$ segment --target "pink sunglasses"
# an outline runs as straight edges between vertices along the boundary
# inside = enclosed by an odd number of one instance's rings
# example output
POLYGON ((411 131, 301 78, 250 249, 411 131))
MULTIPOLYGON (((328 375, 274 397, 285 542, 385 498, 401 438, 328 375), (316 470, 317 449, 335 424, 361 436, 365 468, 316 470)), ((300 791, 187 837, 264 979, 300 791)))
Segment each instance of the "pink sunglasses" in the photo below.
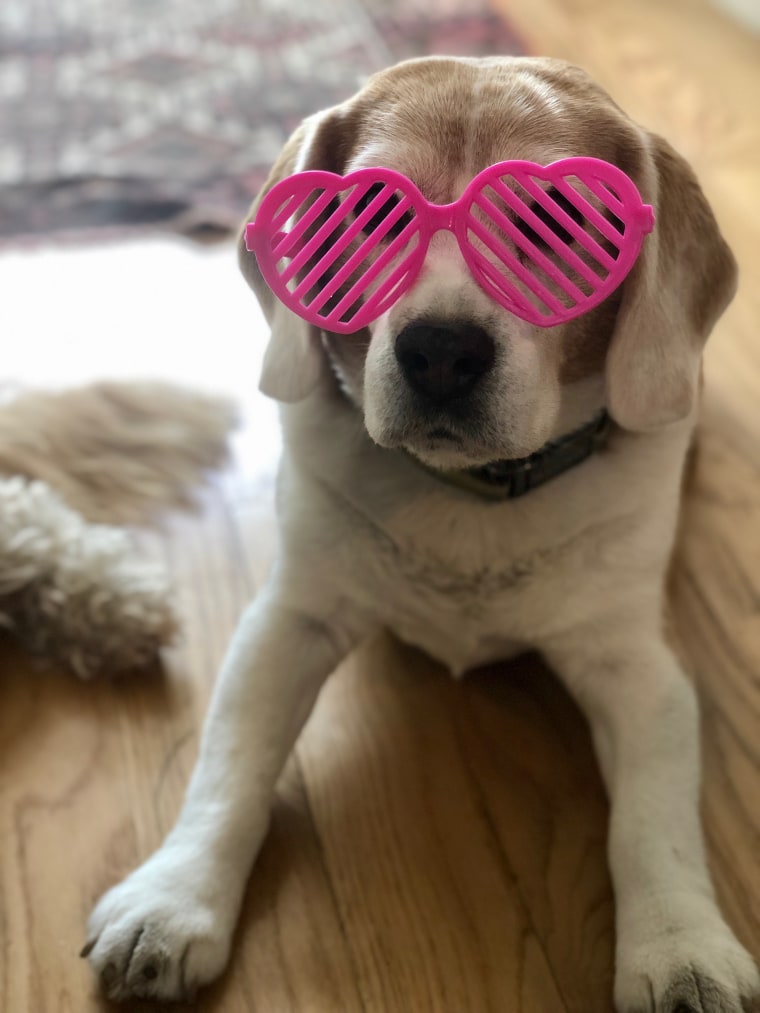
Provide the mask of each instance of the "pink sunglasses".
POLYGON ((621 284, 637 258, 644 236, 655 226, 652 206, 644 204, 634 182, 617 167, 596 158, 572 157, 544 166, 526 160, 501 161, 477 174, 457 201, 447 205, 431 204, 404 174, 382 167, 361 169, 345 176, 317 170, 294 174, 275 185, 262 201, 255 221, 245 227, 246 248, 255 254, 264 279, 278 299, 303 319, 325 330, 341 333, 357 332, 384 313, 413 285, 421 270, 432 237, 439 229, 453 232, 467 266, 482 289, 503 308, 529 322, 546 328, 572 319, 594 308, 621 284))

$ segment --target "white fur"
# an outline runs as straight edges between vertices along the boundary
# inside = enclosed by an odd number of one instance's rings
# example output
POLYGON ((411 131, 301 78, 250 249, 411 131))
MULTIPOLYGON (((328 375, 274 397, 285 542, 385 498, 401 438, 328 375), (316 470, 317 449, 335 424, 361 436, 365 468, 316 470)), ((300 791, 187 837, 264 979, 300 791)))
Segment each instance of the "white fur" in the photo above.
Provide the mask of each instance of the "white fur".
MULTIPOLYGON (((512 365, 500 371, 488 404, 515 457, 586 417, 603 402, 603 377, 592 378, 560 391, 527 327, 496 312, 444 243, 436 244, 419 284, 373 327, 363 380, 348 400, 321 386, 282 411, 286 447, 281 473, 282 554, 268 587, 244 615, 220 674, 195 773, 177 824, 157 854, 101 900, 90 919, 90 958, 111 994, 177 998, 219 974, 227 959, 244 885, 265 833, 277 777, 325 678, 360 639, 382 625, 439 659, 457 676, 470 667, 535 647, 544 653, 588 717, 611 800, 610 860, 617 897, 618 923, 616 1002, 619 1011, 740 1013, 740 997, 759 988, 754 964, 727 928, 713 899, 698 816, 699 755, 695 693, 662 638, 663 586, 676 526, 683 464, 695 413, 646 435, 616 429, 607 449, 519 500, 491 504, 443 484, 393 447, 402 444, 437 465, 452 463, 441 448, 426 447, 420 434, 399 433, 403 383, 392 355, 392 334, 428 304, 445 313, 446 300, 486 318, 512 365)), ((472 437, 458 463, 474 463, 494 452, 472 437)))

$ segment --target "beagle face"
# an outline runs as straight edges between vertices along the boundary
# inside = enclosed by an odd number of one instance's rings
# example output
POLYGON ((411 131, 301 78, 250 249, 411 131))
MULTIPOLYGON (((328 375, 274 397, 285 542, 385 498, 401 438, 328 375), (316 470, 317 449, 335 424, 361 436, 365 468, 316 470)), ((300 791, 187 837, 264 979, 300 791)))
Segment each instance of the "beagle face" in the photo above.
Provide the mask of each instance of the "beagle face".
POLYGON ((628 429, 648 429, 686 415, 693 401, 702 342, 733 291, 733 262, 690 170, 665 143, 636 127, 584 72, 556 60, 520 58, 454 59, 413 60, 376 75, 351 101, 307 120, 288 143, 263 192, 292 172, 318 168, 343 175, 361 168, 383 166, 406 174, 431 203, 454 202, 477 173, 500 160, 523 159, 543 164, 578 155, 597 157, 616 165, 635 181, 645 201, 654 204, 659 223, 627 281, 597 308, 569 322, 544 329, 510 314, 483 291, 468 269, 454 236, 444 230, 434 235, 416 283, 375 322, 354 335, 319 332, 274 301, 241 242, 241 264, 272 322, 272 341, 265 361, 262 389, 286 401, 302 398, 324 375, 319 362, 326 357, 345 392, 362 412, 368 433, 380 446, 406 449, 432 467, 460 468, 527 456, 552 439, 577 428, 605 407, 628 429), (709 293, 699 288, 698 276, 712 275, 709 293))
POLYGON ((328 355, 346 391, 363 411, 368 434, 381 446, 407 449, 429 465, 446 468, 469 467, 504 458, 528 456, 553 437, 576 428, 600 410, 604 402, 604 360, 615 317, 605 305, 592 314, 593 321, 577 321, 545 330, 515 317, 489 299, 465 267, 453 236, 438 234, 431 245, 420 279, 406 295, 369 328, 362 343, 352 346, 350 337, 330 335, 325 338, 328 355))

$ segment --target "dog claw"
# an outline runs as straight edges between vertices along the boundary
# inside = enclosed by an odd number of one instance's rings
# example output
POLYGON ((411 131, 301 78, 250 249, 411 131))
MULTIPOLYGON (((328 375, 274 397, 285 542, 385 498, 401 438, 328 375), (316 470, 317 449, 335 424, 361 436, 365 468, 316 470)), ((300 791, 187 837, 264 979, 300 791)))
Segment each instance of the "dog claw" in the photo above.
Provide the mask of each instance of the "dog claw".
POLYGON ((97 943, 97 937, 88 941, 87 941, 79 953, 79 957, 84 959, 88 957, 97 943))

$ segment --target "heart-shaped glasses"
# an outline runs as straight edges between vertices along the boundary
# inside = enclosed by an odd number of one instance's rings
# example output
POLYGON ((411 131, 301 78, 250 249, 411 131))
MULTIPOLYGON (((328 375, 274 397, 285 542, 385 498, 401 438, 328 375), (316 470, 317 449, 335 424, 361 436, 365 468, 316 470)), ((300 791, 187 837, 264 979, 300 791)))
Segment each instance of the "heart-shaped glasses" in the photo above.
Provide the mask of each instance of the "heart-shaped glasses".
POLYGON ((296 314, 320 328, 339 333, 356 332, 388 310, 417 280, 432 236, 441 229, 454 233, 466 264, 481 288, 506 310, 529 322, 546 328, 572 319, 595 307, 620 285, 634 264, 644 237, 655 225, 652 206, 644 204, 634 182, 617 167, 596 158, 572 157, 544 166, 524 160, 505 161, 486 168, 473 179, 458 200, 448 205, 431 204, 405 175, 387 168, 365 168, 344 176, 317 170, 294 174, 275 185, 261 203, 255 221, 245 226, 246 247, 256 255, 262 275, 275 295, 296 314))

